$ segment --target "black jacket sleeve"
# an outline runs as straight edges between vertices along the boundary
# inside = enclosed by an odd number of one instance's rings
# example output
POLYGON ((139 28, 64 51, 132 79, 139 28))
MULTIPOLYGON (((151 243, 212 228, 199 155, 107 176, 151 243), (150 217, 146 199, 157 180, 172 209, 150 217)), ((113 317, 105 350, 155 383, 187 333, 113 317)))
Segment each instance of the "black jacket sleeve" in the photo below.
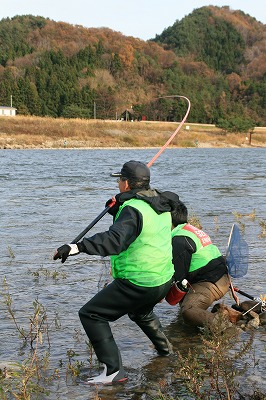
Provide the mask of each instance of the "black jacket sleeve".
POLYGON ((109 255, 116 255, 127 249, 132 242, 138 237, 142 229, 142 216, 137 209, 128 206, 124 207, 116 221, 110 227, 108 231, 98 233, 91 237, 85 238, 80 242, 78 244, 79 251, 92 255, 108 256, 109 255))
POLYGON ((174 276, 176 281, 181 281, 186 278, 187 280, 192 255, 196 250, 196 245, 194 241, 190 238, 183 236, 174 236, 172 240, 173 262, 175 270, 174 276))
POLYGON ((173 262, 175 270, 174 276, 176 281, 181 281, 186 278, 191 284, 199 282, 206 281, 214 283, 218 281, 223 275, 227 273, 226 263, 223 256, 220 256, 215 259, 211 260, 208 264, 192 272, 189 272, 190 263, 191 263, 192 254, 196 252, 196 244, 191 238, 183 236, 176 236, 172 238, 173 258, 173 262))

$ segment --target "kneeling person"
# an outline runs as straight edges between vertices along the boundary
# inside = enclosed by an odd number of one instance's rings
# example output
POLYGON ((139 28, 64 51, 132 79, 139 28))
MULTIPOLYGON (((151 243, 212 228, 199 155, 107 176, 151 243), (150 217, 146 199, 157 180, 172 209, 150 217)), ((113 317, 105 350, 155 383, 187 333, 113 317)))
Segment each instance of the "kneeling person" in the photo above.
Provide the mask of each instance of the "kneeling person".
POLYGON ((212 244, 210 237, 204 232, 188 223, 188 215, 187 208, 184 203, 178 201, 175 208, 171 213, 173 226, 172 233, 173 260, 175 271, 175 278, 176 282, 182 282, 185 278, 191 286, 188 292, 180 303, 181 309, 181 313, 185 323, 194 326, 203 326, 212 322, 216 315, 208 311, 209 306, 214 302, 222 298, 229 290, 230 283, 225 260, 216 246, 212 244))

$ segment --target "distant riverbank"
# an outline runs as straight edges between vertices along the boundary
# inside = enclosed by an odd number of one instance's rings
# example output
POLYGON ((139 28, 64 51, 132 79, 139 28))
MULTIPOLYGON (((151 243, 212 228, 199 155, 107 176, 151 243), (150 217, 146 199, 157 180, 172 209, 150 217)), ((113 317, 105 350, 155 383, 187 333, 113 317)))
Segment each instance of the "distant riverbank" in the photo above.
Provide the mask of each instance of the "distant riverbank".
MULTIPOLYGON (((115 121, 51 118, 17 116, 15 117, 0 117, 0 149, 57 149, 64 148, 68 149, 77 148, 138 148, 161 147, 175 131, 180 124, 172 122, 151 122, 147 121, 135 122, 115 121)), ((255 128, 254 132, 251 136, 251 145, 249 142, 249 137, 242 133, 235 133, 225 134, 221 129, 217 128, 213 125, 203 124, 195 124, 185 123, 169 146, 172 147, 200 147, 198 148, 245 147, 249 146, 256 147, 266 147, 266 128, 255 128)))

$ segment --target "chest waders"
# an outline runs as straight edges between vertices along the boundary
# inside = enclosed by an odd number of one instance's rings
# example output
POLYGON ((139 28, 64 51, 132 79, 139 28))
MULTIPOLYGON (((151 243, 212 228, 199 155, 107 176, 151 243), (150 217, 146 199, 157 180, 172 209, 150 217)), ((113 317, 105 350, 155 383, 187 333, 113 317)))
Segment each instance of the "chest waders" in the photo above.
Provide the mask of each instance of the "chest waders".
MULTIPOLYGON (((147 203, 133 198, 130 202, 125 202, 122 208, 127 205, 134 207, 143 215, 143 231, 136 241, 137 246, 139 242, 148 242, 149 246, 147 254, 143 253, 142 248, 137 247, 137 252, 138 256, 135 255, 135 251, 123 253, 119 256, 112 257, 113 272, 119 275, 119 269, 117 273, 114 267, 117 263, 123 270, 124 275, 127 267, 130 266, 130 270, 133 275, 129 274, 125 276, 134 284, 139 285, 134 290, 139 290, 150 291, 150 297, 158 296, 158 300, 148 307, 143 304, 143 310, 140 312, 130 312, 128 315, 131 320, 135 322, 151 341, 160 355, 169 355, 172 351, 172 346, 163 332, 161 323, 153 311, 153 306, 167 295, 171 285, 171 281, 174 271, 172 263, 171 236, 171 219, 169 213, 164 213, 160 215, 156 214, 147 203), (138 271, 139 265, 146 265, 150 276, 149 281, 145 281, 142 276, 138 283, 135 283, 133 277, 138 271), (149 256, 149 249, 154 241, 157 243, 153 248, 155 253, 149 256), (134 254, 133 258, 136 266, 134 271, 134 266, 131 262, 131 254, 134 254), (157 282, 153 277, 154 273, 153 271, 157 272, 157 282), (170 235, 168 241, 166 234, 170 235)), ((142 273, 145 277, 145 268, 142 273)), ((135 243, 133 243, 133 247, 135 250, 135 243)))
MULTIPOLYGON (((143 235, 140 235, 143 240, 143 247, 149 248, 153 240, 157 243, 157 237, 153 239, 150 235, 150 229, 147 225, 147 220, 149 222, 154 213, 153 232, 162 231, 169 235, 169 247, 163 246, 163 262, 159 271, 157 263, 151 264, 158 273, 154 275, 154 270, 150 272, 152 278, 159 277, 159 284, 152 286, 138 285, 132 282, 127 278, 132 277, 132 267, 130 269, 130 274, 123 277, 119 276, 102 290, 84 306, 80 310, 79 315, 85 331, 91 342, 97 357, 106 367, 103 373, 108 377, 118 372, 114 379, 123 379, 124 371, 122 365, 120 353, 114 339, 109 325, 109 321, 114 321, 127 313, 130 319, 135 322, 151 341, 160 355, 169 355, 172 351, 172 347, 162 330, 161 323, 153 311, 154 306, 165 297, 170 288, 174 269, 171 260, 171 218, 170 213, 164 213, 159 216, 145 203, 141 199, 134 202, 142 204, 138 209, 141 213, 143 217, 143 235), (161 273, 166 269, 166 277, 161 273)), ((125 266, 132 266, 132 257, 135 252, 135 245, 125 259, 125 266)), ((119 274, 123 265, 123 258, 115 258, 115 263, 117 266, 116 273, 119 274)), ((140 243, 136 240, 141 257, 144 253, 141 250, 140 243)), ((142 272, 145 277, 145 271, 149 271, 150 266, 148 264, 142 272)), ((103 377, 97 377, 97 379, 103 379, 103 377)), ((155 254, 160 254, 159 251, 155 254)))

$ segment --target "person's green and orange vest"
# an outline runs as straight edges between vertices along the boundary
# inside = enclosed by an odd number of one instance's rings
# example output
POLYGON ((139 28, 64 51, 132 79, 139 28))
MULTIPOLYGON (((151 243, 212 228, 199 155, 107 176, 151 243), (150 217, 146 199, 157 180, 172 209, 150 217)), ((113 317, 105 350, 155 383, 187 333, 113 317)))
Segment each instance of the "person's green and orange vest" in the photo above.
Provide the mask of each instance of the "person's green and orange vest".
POLYGON ((203 231, 199 229, 188 223, 184 223, 177 226, 172 230, 172 237, 177 236, 185 236, 191 238, 195 242, 196 246, 196 252, 192 254, 191 263, 190 262, 189 272, 192 272, 201 268, 208 264, 212 260, 217 258, 221 256, 221 254, 219 250, 216 246, 212 244, 210 237, 203 231))

